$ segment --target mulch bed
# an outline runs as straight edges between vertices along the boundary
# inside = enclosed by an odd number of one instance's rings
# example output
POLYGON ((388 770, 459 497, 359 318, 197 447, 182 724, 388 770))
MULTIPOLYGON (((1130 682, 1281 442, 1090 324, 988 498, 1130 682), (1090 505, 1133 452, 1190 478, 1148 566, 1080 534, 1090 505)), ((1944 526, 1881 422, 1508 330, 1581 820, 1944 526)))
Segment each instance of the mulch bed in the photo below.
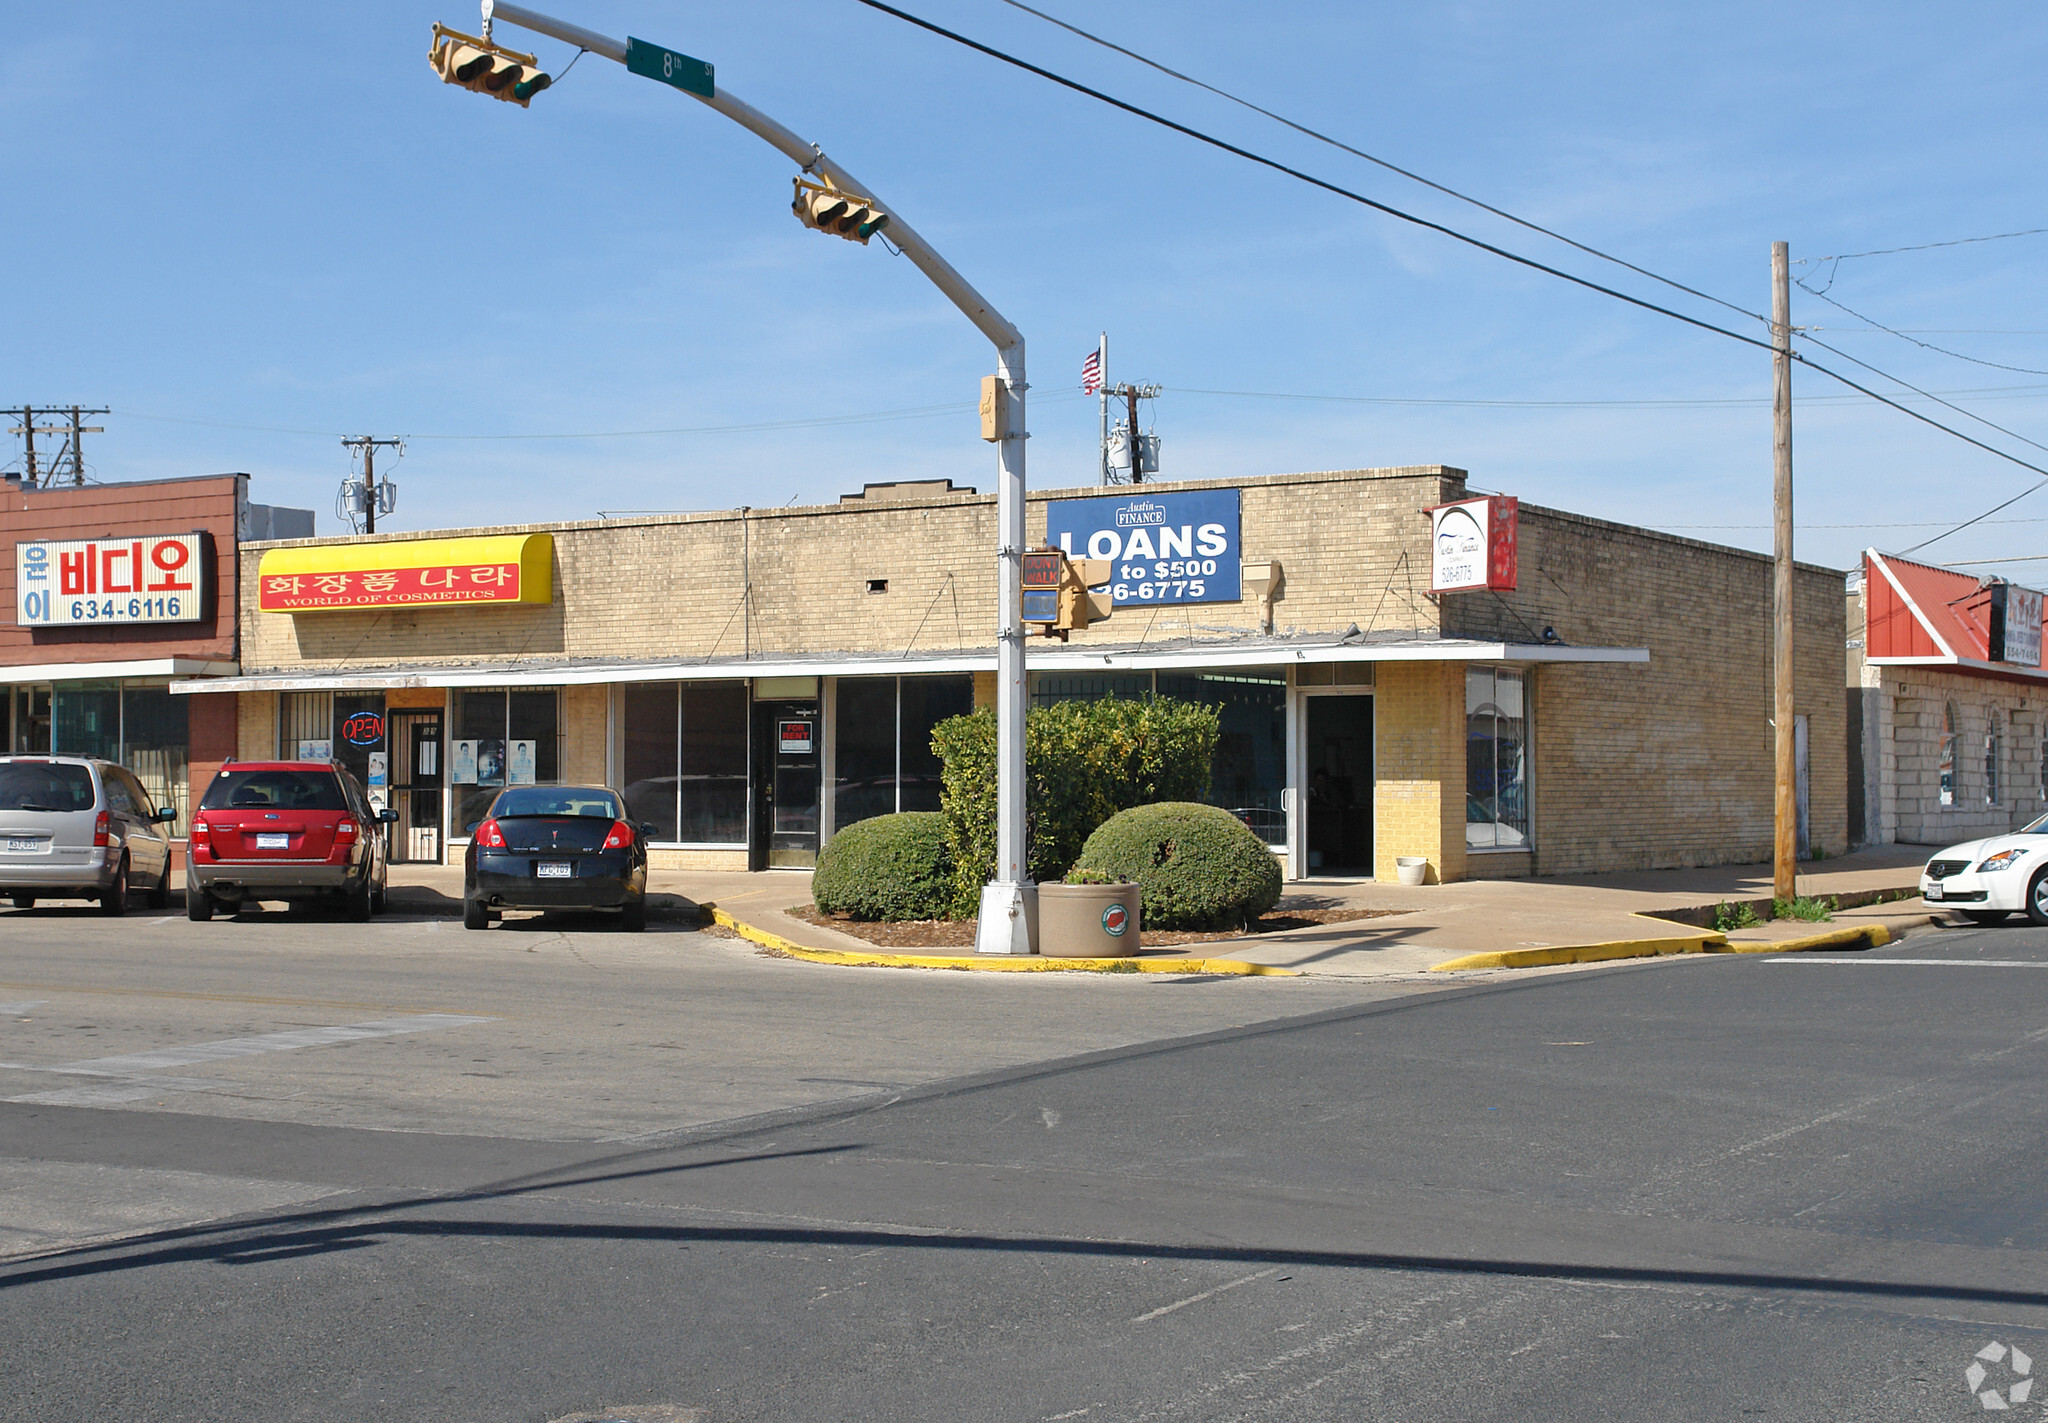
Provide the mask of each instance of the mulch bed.
MULTIPOLYGON (((972 920, 934 920, 891 922, 857 921, 843 915, 821 913, 813 903, 787 909, 790 916, 862 939, 881 948, 905 950, 973 948, 977 924, 972 920)), ((1337 909, 1287 906, 1284 901, 1245 930, 1203 931, 1164 931, 1141 928, 1142 942, 1148 948, 1208 943, 1279 931, 1395 915, 1408 911, 1383 909, 1337 909)))

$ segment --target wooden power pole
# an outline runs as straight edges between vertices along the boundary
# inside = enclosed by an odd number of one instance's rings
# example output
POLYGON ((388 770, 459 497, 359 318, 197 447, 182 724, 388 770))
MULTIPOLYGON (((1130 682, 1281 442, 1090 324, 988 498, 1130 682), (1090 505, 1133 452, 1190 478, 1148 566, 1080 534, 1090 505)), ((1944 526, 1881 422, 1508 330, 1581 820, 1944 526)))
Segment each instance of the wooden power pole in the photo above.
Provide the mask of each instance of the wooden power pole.
POLYGON ((1774 705, 1774 900, 1786 901, 1796 897, 1797 820, 1795 751, 1793 510, 1790 311, 1788 245, 1781 241, 1772 244, 1774 377, 1774 551, 1772 598, 1772 654, 1774 705))

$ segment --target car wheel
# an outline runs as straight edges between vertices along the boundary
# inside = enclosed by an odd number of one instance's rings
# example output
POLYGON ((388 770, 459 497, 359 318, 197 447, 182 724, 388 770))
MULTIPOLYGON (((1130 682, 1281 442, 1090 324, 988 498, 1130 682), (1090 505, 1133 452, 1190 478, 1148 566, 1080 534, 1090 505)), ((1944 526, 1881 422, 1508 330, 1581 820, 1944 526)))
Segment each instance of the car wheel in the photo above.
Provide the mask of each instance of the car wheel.
POLYGON ((343 907, 346 918, 350 921, 359 923, 368 922, 372 916, 372 891, 366 878, 356 889, 343 891, 343 907))
POLYGON ((196 922, 209 922, 214 915, 216 908, 213 898, 207 891, 188 882, 185 898, 187 916, 189 920, 196 922))
POLYGON ((642 896, 631 899, 621 912, 620 927, 629 932, 640 932, 646 928, 646 900, 642 896))
POLYGON ((489 913, 484 903, 480 900, 466 898, 463 902, 463 924, 465 929, 474 930, 488 929, 490 922, 489 913))
POLYGON ((1961 911, 1965 917, 1979 925, 1991 925, 2000 923, 2007 919, 2011 911, 2005 910, 1966 910, 1961 911))
POLYGON ((16 894, 11 897, 12 906, 18 909, 30 909, 34 907, 36 900, 34 895, 16 894))
POLYGON ((147 900, 148 907, 154 910, 160 910, 168 907, 171 889, 168 859, 158 880, 148 893, 147 900))
POLYGON ((2048 926, 2048 868, 2036 874, 2029 886, 2026 897, 2026 914, 2035 925, 2048 926))
POLYGON ((125 914, 128 906, 129 872, 129 862, 124 854, 112 885, 98 896, 100 912, 108 916, 117 917, 125 914))

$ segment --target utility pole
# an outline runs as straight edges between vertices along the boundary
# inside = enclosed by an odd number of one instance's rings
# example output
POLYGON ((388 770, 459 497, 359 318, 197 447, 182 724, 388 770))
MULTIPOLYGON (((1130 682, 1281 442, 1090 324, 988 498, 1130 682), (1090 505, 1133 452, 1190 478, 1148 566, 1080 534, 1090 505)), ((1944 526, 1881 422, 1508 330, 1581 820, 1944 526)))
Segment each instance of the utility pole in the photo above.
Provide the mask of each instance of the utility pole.
POLYGON ((9 431, 24 438, 24 484, 31 485, 54 483, 68 469, 73 485, 84 485, 85 479, 82 451, 82 434, 103 432, 103 428, 82 424, 85 417, 111 413, 105 408, 89 409, 77 406, 40 408, 25 405, 0 412, 18 418, 20 422, 9 431), (34 446, 37 434, 65 437, 65 444, 44 464, 34 446), (36 424, 39 417, 65 420, 63 424, 36 424))
POLYGON ((1774 708, 1774 900, 1788 901, 1796 897, 1796 834, 1794 649, 1793 644, 1794 601, 1791 346, 1788 245, 1781 241, 1772 244, 1774 379, 1774 552, 1772 598, 1772 636, 1774 708))
POLYGON ((1109 392, 1108 380, 1109 376, 1106 331, 1100 334, 1098 350, 1098 369, 1096 374, 1100 421, 1099 456, 1099 484, 1106 486, 1111 482, 1108 451, 1110 429, 1108 412, 1109 392))
POLYGON ((382 447, 395 448, 403 453, 403 442, 398 439, 366 436, 351 438, 343 437, 341 443, 347 448, 360 455, 363 461, 363 483, 362 508, 365 519, 365 534, 376 533, 376 518, 380 503, 379 490, 374 463, 376 449, 382 447))

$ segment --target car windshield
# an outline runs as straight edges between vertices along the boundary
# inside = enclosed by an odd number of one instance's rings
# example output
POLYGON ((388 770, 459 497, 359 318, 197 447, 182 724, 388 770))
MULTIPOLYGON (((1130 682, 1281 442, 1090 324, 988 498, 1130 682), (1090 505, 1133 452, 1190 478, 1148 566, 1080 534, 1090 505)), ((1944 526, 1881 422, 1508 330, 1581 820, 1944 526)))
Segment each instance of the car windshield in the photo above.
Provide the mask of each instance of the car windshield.
POLYGON ((2030 834, 2048 834, 2048 814, 2025 826, 2017 833, 2030 834))
POLYGON ((608 790, 576 787, 519 787, 502 792, 491 807, 490 815, 497 818, 509 818, 539 816, 564 816, 621 819, 624 813, 615 795, 608 790))
POLYGON ((201 801, 201 809, 240 808, 280 810, 344 811, 348 808, 336 775, 328 769, 238 769, 230 767, 214 777, 201 801))
POLYGON ((90 810, 96 803, 90 771, 83 765, 53 763, 13 762, 0 766, 0 810, 63 812, 90 810))

